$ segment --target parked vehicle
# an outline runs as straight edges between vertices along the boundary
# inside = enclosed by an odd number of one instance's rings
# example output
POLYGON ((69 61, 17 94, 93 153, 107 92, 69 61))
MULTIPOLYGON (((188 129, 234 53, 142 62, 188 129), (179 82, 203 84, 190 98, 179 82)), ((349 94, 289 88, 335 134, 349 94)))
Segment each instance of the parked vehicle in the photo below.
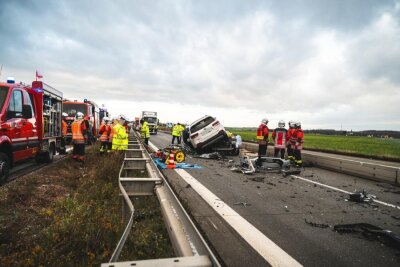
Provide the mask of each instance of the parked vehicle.
POLYGON ((150 132, 150 134, 157 134, 158 130, 158 125, 159 121, 157 117, 157 112, 153 111, 142 111, 142 119, 144 119, 146 118, 147 120, 150 132))
POLYGON ((76 100, 72 101, 63 101, 63 111, 69 115, 66 119, 68 126, 66 139, 67 143, 71 141, 72 137, 71 125, 75 118, 77 112, 81 112, 84 114, 84 118, 88 132, 88 139, 86 143, 91 144, 95 141, 98 134, 99 129, 100 125, 100 111, 98 105, 91 101, 84 99, 83 103, 76 100))
POLYGON ((61 138, 62 102, 63 94, 54 88, 40 81, 34 81, 31 85, 17 84, 12 80, 8 80, 7 83, 0 83, 0 182, 4 182, 7 178, 9 174, 9 170, 17 163, 26 159, 35 158, 37 162, 51 162, 54 156, 61 146, 61 138))

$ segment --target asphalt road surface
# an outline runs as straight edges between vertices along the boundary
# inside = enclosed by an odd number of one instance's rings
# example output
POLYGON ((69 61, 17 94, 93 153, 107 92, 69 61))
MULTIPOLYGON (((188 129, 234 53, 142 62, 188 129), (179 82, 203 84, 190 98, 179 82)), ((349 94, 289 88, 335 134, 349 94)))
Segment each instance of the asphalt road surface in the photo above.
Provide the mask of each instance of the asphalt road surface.
MULTIPOLYGON (((384 242, 382 238, 367 237, 359 233, 339 233, 333 230, 333 226, 341 224, 367 223, 392 232, 400 236, 400 209, 375 203, 359 203, 347 201, 348 194, 313 183, 314 181, 350 192, 364 189, 368 193, 375 195, 378 200, 400 207, 400 188, 339 173, 312 167, 304 169, 299 176, 310 181, 305 181, 275 173, 257 173, 249 176, 229 170, 233 163, 228 160, 238 163, 239 157, 230 157, 226 160, 211 160, 195 158, 188 154, 186 162, 201 165, 203 169, 188 169, 189 173, 219 198, 301 264, 309 266, 400 266, 400 248, 391 246, 384 242)), ((179 196, 184 202, 206 238, 224 263, 228 266, 267 266, 268 264, 238 232, 224 222, 187 183, 183 182, 175 170, 164 170, 163 172, 179 196)), ((160 148, 167 146, 171 140, 171 136, 164 133, 151 136, 150 142, 160 148)))

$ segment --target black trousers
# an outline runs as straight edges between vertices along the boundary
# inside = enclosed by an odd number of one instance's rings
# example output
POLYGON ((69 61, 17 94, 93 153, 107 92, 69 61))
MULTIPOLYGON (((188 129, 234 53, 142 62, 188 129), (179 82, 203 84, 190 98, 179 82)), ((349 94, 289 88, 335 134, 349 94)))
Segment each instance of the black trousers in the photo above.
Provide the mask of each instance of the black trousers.
POLYGON ((149 143, 148 145, 149 139, 150 138, 146 138, 145 137, 144 142, 148 147, 149 143))
POLYGON ((274 148, 274 156, 275 158, 278 157, 279 153, 281 154, 280 157, 282 159, 284 159, 285 155, 285 148, 274 148))
POLYGON ((294 149, 293 151, 296 165, 302 165, 302 163, 301 150, 294 149))
POLYGON ((73 155, 77 155, 82 156, 85 154, 85 144, 74 144, 73 147, 73 155))
POLYGON ((293 150, 290 143, 289 145, 288 143, 287 149, 288 159, 289 159, 293 158, 294 154, 293 156, 293 150))
POLYGON ((107 144, 107 148, 108 150, 112 150, 112 141, 108 141, 107 144))
POLYGON ((180 136, 174 136, 173 135, 171 144, 174 144, 175 138, 177 140, 177 144, 180 144, 181 143, 180 140, 181 142, 180 138, 181 140, 180 136))

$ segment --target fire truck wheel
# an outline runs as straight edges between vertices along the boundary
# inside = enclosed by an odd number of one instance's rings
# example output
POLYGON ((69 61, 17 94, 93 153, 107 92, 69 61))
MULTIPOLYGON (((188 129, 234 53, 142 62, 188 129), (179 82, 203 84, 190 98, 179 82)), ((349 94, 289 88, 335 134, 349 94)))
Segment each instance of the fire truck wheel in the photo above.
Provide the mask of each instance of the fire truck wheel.
POLYGON ((4 183, 7 179, 9 175, 9 171, 10 169, 8 156, 4 153, 0 152, 0 184, 4 183))
POLYGON ((51 163, 53 161, 54 157, 54 146, 55 145, 51 144, 49 150, 49 151, 44 154, 44 162, 49 163, 51 163))

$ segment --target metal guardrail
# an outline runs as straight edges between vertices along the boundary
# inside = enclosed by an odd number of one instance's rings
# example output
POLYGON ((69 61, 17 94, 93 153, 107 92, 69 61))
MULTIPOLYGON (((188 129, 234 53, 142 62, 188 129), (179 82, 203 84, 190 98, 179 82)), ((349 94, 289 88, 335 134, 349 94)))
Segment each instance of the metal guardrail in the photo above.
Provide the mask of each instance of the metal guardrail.
POLYGON ((137 135, 133 131, 129 135, 128 149, 125 153, 125 158, 120 170, 119 177, 119 186, 123 200, 123 217, 127 224, 122 236, 109 262, 101 265, 105 267, 132 266, 221 266, 216 258, 174 193, 162 174, 155 165, 147 151, 137 135), (156 195, 159 201, 165 224, 169 234, 170 239, 177 257, 168 259, 156 259, 140 261, 135 261, 117 262, 119 256, 129 235, 134 219, 134 206, 130 198, 132 196, 143 196, 146 195, 156 195))
MULTIPOLYGON (((377 181, 400 185, 400 168, 393 166, 389 166, 381 164, 366 162, 359 160, 354 160, 333 155, 321 155, 321 153, 317 154, 311 151, 306 151, 302 150, 302 157, 304 162, 309 162, 319 167, 336 171, 343 173, 377 181)), ((258 151, 258 144, 244 142, 241 147, 253 152, 258 151)), ((273 147, 269 146, 269 151, 271 152, 273 147)))

